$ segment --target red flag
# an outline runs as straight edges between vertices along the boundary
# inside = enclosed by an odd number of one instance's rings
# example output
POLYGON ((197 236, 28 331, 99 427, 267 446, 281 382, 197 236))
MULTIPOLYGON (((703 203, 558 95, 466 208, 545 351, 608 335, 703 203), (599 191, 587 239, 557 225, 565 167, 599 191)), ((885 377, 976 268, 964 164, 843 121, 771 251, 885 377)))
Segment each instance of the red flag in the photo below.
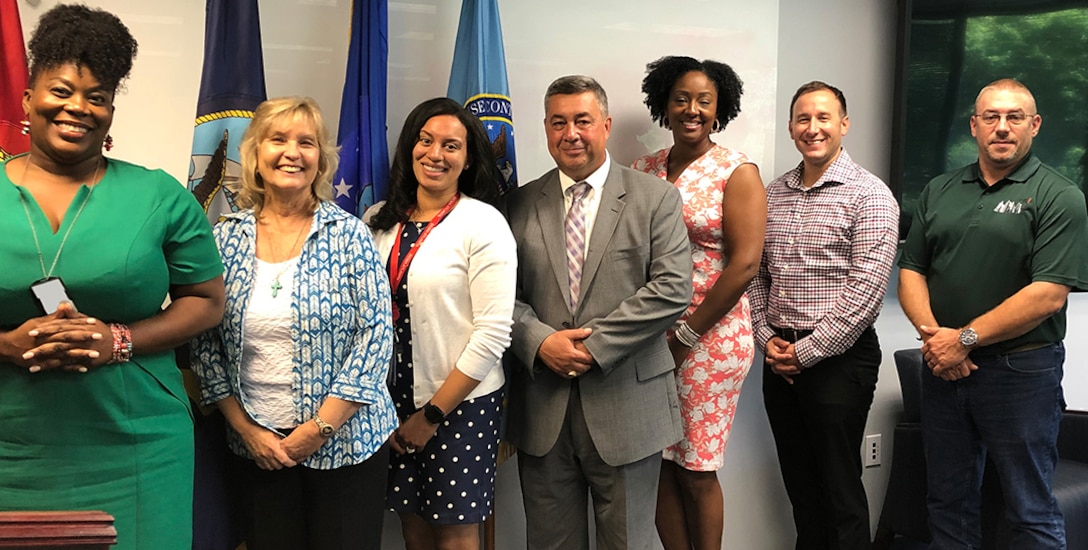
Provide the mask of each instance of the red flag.
POLYGON ((20 20, 16 0, 0 0, 0 162, 12 156, 28 151, 30 147, 28 136, 22 134, 21 120, 25 119, 21 103, 23 94, 28 84, 28 73, 20 20))

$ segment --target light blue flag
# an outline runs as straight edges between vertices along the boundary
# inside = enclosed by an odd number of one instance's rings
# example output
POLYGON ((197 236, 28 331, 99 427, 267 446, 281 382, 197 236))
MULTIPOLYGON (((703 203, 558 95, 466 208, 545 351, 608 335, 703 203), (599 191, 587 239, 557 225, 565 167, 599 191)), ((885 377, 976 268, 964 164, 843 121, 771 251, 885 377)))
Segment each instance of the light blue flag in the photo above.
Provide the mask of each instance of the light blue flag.
POLYGON ((358 216, 371 205, 387 197, 389 167, 386 134, 386 94, 388 51, 388 15, 387 0, 354 0, 352 5, 351 34, 345 84, 342 99, 338 135, 340 149, 340 163, 333 181, 335 199, 340 208, 358 216))
POLYGON ((518 186, 513 123, 501 27, 497 0, 463 0, 447 96, 462 103, 482 121, 487 131, 503 180, 499 184, 501 193, 518 186))

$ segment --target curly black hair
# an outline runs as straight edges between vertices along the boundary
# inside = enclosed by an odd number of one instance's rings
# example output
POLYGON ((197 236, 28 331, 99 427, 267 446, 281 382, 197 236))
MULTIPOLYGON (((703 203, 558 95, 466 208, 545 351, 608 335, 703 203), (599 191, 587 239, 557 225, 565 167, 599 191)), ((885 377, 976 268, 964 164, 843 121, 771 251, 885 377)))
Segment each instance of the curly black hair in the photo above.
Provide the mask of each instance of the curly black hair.
POLYGON ((123 80, 128 76, 137 52, 137 43, 125 25, 114 15, 108 12, 78 4, 60 4, 43 14, 28 44, 30 67, 30 85, 32 86, 41 72, 70 63, 89 70, 102 86, 115 92, 123 80))
POLYGON ((647 64, 647 76, 643 79, 641 91, 645 94, 644 104, 649 108, 652 120, 665 128, 667 123, 667 106, 672 88, 681 77, 691 71, 703 72, 715 85, 718 93, 716 119, 720 125, 718 131, 724 129, 740 112, 740 98, 743 93, 743 83, 732 68, 726 64, 711 60, 699 61, 693 58, 684 56, 666 56, 647 64))
POLYGON ((428 120, 436 116, 449 115, 457 117, 467 130, 467 162, 458 179, 458 190, 462 194, 493 205, 497 205, 502 176, 498 169, 488 135, 480 120, 459 103, 449 98, 441 97, 425 101, 412 110, 406 119, 395 149, 389 179, 389 194, 386 202, 370 221, 369 225, 376 230, 388 230, 397 224, 408 220, 408 211, 416 205, 417 190, 419 185, 413 171, 413 150, 419 139, 421 130, 428 120))

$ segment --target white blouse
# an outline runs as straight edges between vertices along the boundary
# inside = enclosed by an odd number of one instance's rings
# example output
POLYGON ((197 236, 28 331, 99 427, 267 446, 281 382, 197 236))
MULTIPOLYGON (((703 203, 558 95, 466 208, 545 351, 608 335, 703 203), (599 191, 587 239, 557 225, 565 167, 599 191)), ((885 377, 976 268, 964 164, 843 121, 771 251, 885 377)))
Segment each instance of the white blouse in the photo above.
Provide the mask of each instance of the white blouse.
POLYGON ((243 324, 243 349, 239 380, 253 413, 262 424, 279 428, 293 428, 295 424, 295 392, 292 387, 295 378, 293 370, 294 345, 291 334, 292 314, 291 308, 292 298, 291 292, 298 267, 298 257, 275 264, 256 259, 253 290, 243 324), (278 278, 281 289, 272 297, 272 284, 278 278))

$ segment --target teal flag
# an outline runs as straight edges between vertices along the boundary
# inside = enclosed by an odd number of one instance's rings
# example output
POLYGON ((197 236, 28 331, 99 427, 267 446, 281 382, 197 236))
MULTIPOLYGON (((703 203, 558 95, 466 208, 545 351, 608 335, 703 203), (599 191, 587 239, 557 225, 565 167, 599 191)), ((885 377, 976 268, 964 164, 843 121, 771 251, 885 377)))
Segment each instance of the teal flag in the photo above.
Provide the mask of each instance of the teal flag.
POLYGON ((501 193, 518 186, 515 152, 514 131, 501 27, 497 0, 463 0, 447 96, 463 104, 482 121, 487 131, 503 180, 499 183, 501 193))

